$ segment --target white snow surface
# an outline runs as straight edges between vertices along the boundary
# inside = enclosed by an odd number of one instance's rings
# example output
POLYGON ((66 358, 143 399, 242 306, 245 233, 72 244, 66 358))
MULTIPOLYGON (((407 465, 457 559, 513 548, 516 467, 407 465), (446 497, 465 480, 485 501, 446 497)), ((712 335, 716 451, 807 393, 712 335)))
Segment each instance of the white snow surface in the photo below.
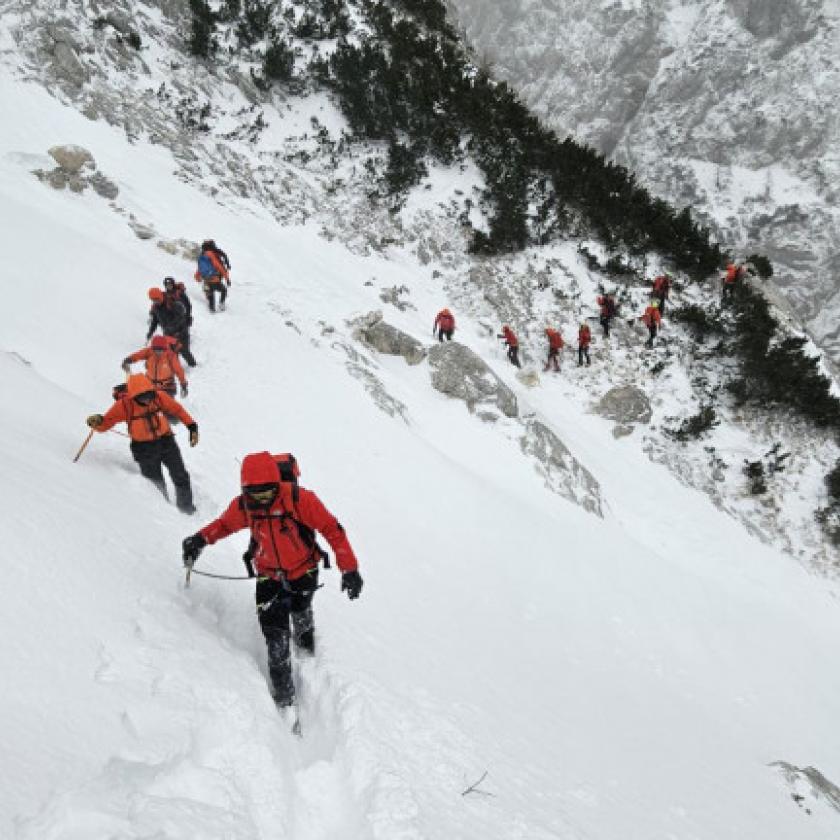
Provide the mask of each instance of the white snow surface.
MULTIPOLYGON (((836 725, 840 709, 840 610, 829 583, 765 544, 645 455, 636 435, 620 440, 555 378, 530 391, 518 384, 480 320, 459 312, 459 339, 473 347, 517 393, 523 411, 538 412, 600 482, 608 512, 602 520, 552 493, 520 450, 509 420, 486 424, 431 388, 427 364, 409 368, 401 358, 376 356, 353 342, 347 320, 381 306, 380 286, 404 285, 416 309, 388 310, 389 321, 427 343, 433 314, 446 300, 444 281, 403 248, 365 257, 321 236, 318 224, 282 227, 253 200, 221 206, 199 187, 174 179, 171 153, 61 105, 36 85, 3 82, 0 107, 18 117, 0 133, 0 229, 4 231, 0 365, 5 397, 0 408, 3 575, 0 658, 5 684, 0 711, 0 836, 42 840, 105 838, 375 838, 381 840, 424 838, 834 838, 840 830, 840 814, 814 790, 799 805, 774 761, 816 767, 829 779, 840 780, 836 725), (279 719, 266 688, 263 644, 254 614, 252 583, 197 579, 185 590, 179 541, 219 513, 238 490, 239 458, 261 449, 294 451, 303 466, 303 483, 318 492, 347 528, 367 584, 357 603, 343 598, 334 569, 316 599, 318 659, 296 664, 304 736, 294 739, 279 719), (122 358, 143 343, 148 287, 170 273, 189 283, 196 309, 194 350, 198 360, 186 403, 202 434, 195 450, 177 432, 195 487, 198 515, 186 519, 137 474, 124 437, 98 434, 78 464, 70 461, 86 433, 85 415, 107 408, 122 358), (214 237, 231 255, 233 285, 228 312, 210 316, 195 290, 191 265, 134 236, 125 220, 129 212, 171 237, 214 237), (52 144, 71 140, 91 150, 100 168, 120 186, 119 213, 91 192, 53 191, 30 174, 52 144), (348 346, 405 411, 394 417, 381 410, 347 369, 348 346), (478 792, 461 795, 487 771, 478 792)), ((198 569, 240 575, 244 535, 206 550, 198 569)))

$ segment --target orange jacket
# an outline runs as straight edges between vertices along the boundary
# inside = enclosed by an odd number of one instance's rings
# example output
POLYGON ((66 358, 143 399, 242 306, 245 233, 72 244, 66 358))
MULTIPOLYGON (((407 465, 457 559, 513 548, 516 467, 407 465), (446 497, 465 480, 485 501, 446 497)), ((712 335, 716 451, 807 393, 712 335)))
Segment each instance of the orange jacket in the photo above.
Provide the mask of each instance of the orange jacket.
POLYGON ((177 377, 181 385, 186 385, 185 373, 176 353, 171 348, 160 354, 156 353, 150 346, 139 350, 127 357, 130 362, 146 361, 146 374, 157 389, 169 390, 174 384, 174 377, 177 377))
MULTIPOLYGON (((229 282, 229 273, 215 252, 211 250, 206 250, 201 253, 209 258, 218 275, 224 280, 229 282)), ((203 282, 204 279, 197 269, 193 276, 197 282, 203 282)))
POLYGON ((163 391, 156 391, 154 400, 147 406, 140 405, 131 397, 125 396, 116 401, 103 417, 103 422, 96 428, 96 432, 106 432, 120 422, 127 422, 129 434, 133 442, 149 442, 172 434, 170 425, 163 412, 176 416, 187 426, 193 425, 194 421, 187 411, 175 400, 163 391))
POLYGON ((583 325, 579 328, 578 339, 578 343, 579 347, 588 347, 591 342, 591 331, 589 325, 583 325))
POLYGON ((549 348, 552 350, 558 350, 564 348, 564 341, 560 332, 552 328, 547 328, 545 331, 549 344, 549 348))
POLYGON ((648 306, 641 318, 641 319, 648 328, 661 325, 661 314, 658 307, 648 306))

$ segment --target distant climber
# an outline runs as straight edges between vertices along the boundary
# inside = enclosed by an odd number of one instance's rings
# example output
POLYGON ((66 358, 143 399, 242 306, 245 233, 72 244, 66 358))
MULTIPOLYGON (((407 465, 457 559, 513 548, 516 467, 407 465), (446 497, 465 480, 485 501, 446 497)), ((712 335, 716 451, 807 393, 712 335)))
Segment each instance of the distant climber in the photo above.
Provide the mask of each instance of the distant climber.
POLYGON ((665 303, 669 296, 671 285, 671 278, 669 274, 664 273, 654 278, 652 289, 652 298, 658 301, 658 307, 660 315, 664 316, 665 312, 665 303))
POLYGON ((207 239, 202 244, 202 250, 206 249, 211 251, 218 257, 222 264, 229 272, 231 268, 231 264, 227 254, 222 249, 218 247, 213 239, 207 239))
POLYGON ((433 328, 433 335, 437 336, 439 341, 443 343, 444 337, 451 342, 455 328, 455 319, 451 312, 448 308, 444 308, 436 316, 433 328))
POLYGON ((560 332, 553 328, 548 327, 544 330, 548 341, 548 353, 544 368, 544 372, 548 371, 553 366, 553 370, 557 372, 561 370, 559 362, 559 355, 561 350, 564 346, 564 341, 560 332))
POLYGON ((169 297, 159 288, 150 288, 148 294, 152 304, 149 315, 149 326, 145 340, 149 341, 159 326, 165 336, 175 338, 178 343, 178 351, 183 357, 189 366, 196 366, 196 361, 190 350, 189 321, 187 311, 182 303, 169 297))
POLYGON ((216 312, 215 298, 218 292, 220 296, 219 308, 224 311, 228 287, 230 287, 229 268, 229 261, 226 254, 217 248, 213 240, 205 240, 202 244, 201 254, 198 258, 195 280, 203 284, 203 288, 210 310, 216 312))
POLYGON ((167 298, 179 302, 184 308, 186 312, 189 326, 193 324, 192 311, 192 304, 186 291, 184 283, 176 282, 174 278, 167 276, 164 280, 164 291, 167 298))
POLYGON ((722 288, 721 299, 723 303, 731 298, 734 293, 736 284, 746 276, 746 269, 744 265, 733 262, 729 262, 722 278, 722 288))
POLYGON ((599 321, 603 329, 605 338, 609 337, 612 319, 617 315, 617 306, 613 293, 606 293, 597 297, 597 302, 600 308, 599 321))
POLYGON ((588 367, 591 363, 589 348, 592 340, 591 330, 589 326, 586 322, 581 322, 578 333, 578 366, 582 366, 584 358, 586 359, 586 364, 588 367))
POLYGON ((188 391, 187 380, 182 366, 178 358, 177 349, 178 343, 176 339, 165 336, 157 335, 152 338, 150 346, 139 349, 125 358, 122 362, 122 366, 126 373, 130 372, 131 364, 137 362, 144 361, 147 375, 156 389, 161 390, 173 397, 177 395, 176 377, 181 387, 181 397, 186 396, 188 391))
POLYGON ((175 489, 177 507, 184 513, 191 514, 195 512, 189 473, 186 469, 178 446, 165 413, 176 415, 189 430, 190 446, 198 444, 198 428, 196 422, 182 406, 165 392, 157 391, 149 378, 141 373, 128 376, 125 391, 115 389, 115 402, 104 415, 96 414, 87 417, 87 425, 98 432, 104 432, 121 422, 126 422, 131 440, 130 450, 143 476, 152 481, 168 499, 162 466, 166 466, 175 489))
POLYGON ((658 300, 652 300, 640 318, 648 329, 649 334, 649 338, 645 345, 649 348, 652 348, 661 324, 661 315, 659 311, 659 304, 658 300))
POLYGON ((274 456, 265 451, 246 455, 241 466, 241 495, 235 498, 221 516, 183 541, 183 562, 189 569, 193 566, 204 547, 246 528, 250 530, 251 542, 243 560, 253 568, 259 577, 256 587, 257 615, 267 644, 268 666, 273 698, 279 709, 294 704, 295 692, 291 666, 290 640, 294 641, 299 652, 310 655, 315 653, 315 642, 312 600, 318 585, 318 551, 314 532, 320 532, 330 544, 342 576, 341 587, 352 601, 359 596, 363 585, 357 561, 344 529, 313 492, 298 486, 296 461, 292 460, 292 475, 288 474, 289 456, 274 456))
POLYGON ((501 333, 496 336, 502 339, 507 346, 507 356, 511 363, 518 368, 521 368, 518 354, 519 350, 518 340, 515 334, 512 330, 509 325, 503 325, 501 333))

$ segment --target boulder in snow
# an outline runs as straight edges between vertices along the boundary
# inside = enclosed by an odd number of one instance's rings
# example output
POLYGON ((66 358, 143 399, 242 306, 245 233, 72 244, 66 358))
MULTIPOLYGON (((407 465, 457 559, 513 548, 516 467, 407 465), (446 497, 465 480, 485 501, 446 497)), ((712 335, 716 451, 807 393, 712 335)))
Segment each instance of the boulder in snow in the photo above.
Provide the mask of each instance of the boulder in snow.
POLYGON ((356 321, 354 336, 368 346, 384 354, 402 356, 409 365, 419 364, 425 358, 426 352, 424 347, 419 341, 382 320, 382 314, 379 310, 369 313, 356 321))
POLYGON ((547 425, 537 420, 529 420, 526 425, 526 432, 520 439, 520 445, 523 452, 534 457, 537 463, 538 472, 544 477, 546 486, 559 495, 581 506, 586 510, 603 517, 601 491, 598 482, 584 466, 578 462, 562 441, 547 425))
POLYGON ((60 145, 51 147, 48 151, 49 155, 55 160, 59 167, 67 173, 75 174, 79 173, 86 164, 90 164, 91 167, 95 166, 94 158, 88 150, 78 145, 69 144, 67 145, 60 145))
POLYGON ((652 414, 650 402, 645 393, 636 387, 631 385, 613 387, 606 393, 595 407, 596 413, 621 425, 636 423, 646 424, 650 422, 652 414))
POLYGON ((534 387, 540 383, 540 379, 539 374, 536 369, 532 367, 528 367, 517 371, 516 377, 519 382, 527 387, 534 387))
POLYGON ((464 345, 454 341, 434 346, 429 352, 429 359, 432 370, 432 384, 438 391, 466 402, 470 411, 474 411, 478 406, 495 405, 506 417, 516 417, 518 413, 516 396, 477 354, 464 345))

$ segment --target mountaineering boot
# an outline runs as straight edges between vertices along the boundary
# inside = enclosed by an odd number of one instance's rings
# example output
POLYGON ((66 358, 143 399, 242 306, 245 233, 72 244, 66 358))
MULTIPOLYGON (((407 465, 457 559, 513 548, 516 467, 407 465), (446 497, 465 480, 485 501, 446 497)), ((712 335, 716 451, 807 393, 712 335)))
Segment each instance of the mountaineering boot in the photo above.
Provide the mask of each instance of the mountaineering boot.
POLYGON ((310 606, 299 612, 292 612, 291 616, 294 640, 298 652, 314 655, 315 651, 314 626, 314 620, 312 608, 310 606))
POLYGON ((292 705, 295 698, 295 691, 292 676, 290 646, 290 635, 288 630, 275 630, 267 641, 268 663, 269 674, 272 686, 272 696, 278 708, 292 705))

